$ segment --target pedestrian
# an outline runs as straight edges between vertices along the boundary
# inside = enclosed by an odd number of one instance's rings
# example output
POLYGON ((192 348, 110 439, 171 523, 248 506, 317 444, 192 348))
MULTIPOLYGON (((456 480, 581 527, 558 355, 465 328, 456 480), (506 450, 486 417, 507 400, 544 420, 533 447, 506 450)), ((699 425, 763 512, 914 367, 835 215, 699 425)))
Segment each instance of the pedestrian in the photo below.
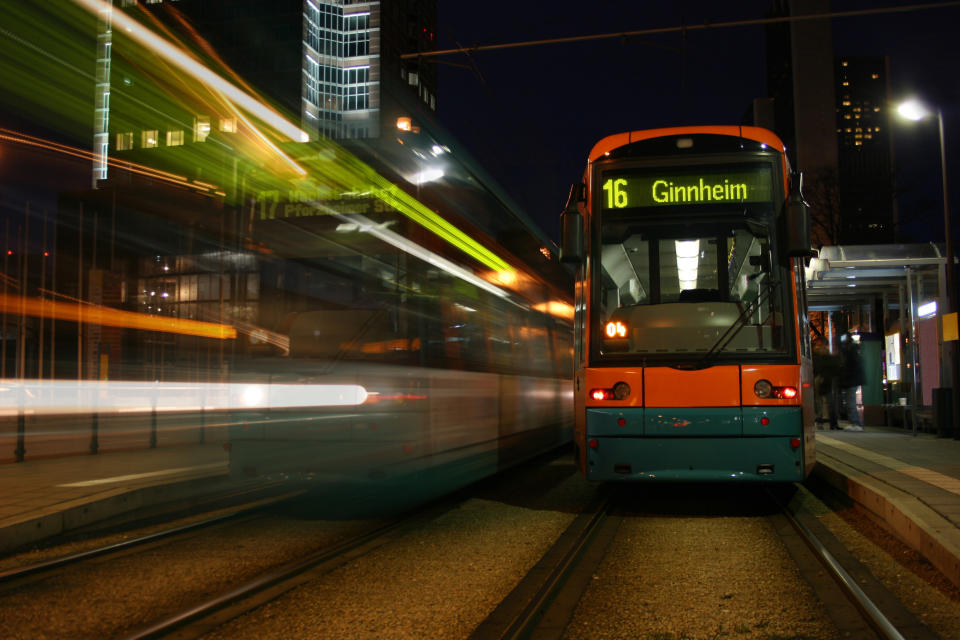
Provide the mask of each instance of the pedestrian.
POLYGON ((848 419, 851 423, 851 430, 863 430, 863 423, 860 417, 857 401, 857 392, 865 382, 865 376, 862 358, 858 341, 853 334, 848 332, 841 337, 841 346, 840 350, 841 362, 839 377, 840 386, 844 389, 848 419))
POLYGON ((813 365, 817 394, 817 410, 818 418, 822 419, 823 407, 825 406, 830 430, 838 430, 839 399, 838 386, 838 380, 840 365, 838 356, 829 352, 828 346, 821 344, 814 349, 813 360, 813 365))

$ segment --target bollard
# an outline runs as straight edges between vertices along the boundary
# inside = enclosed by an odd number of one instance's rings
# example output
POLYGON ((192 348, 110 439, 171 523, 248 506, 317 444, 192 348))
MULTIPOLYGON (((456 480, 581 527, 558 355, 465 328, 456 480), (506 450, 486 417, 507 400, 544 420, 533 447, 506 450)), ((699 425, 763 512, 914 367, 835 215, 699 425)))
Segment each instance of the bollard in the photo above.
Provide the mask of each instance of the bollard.
POLYGON ((89 448, 91 454, 97 454, 99 449, 99 414, 95 412, 92 414, 91 427, 91 436, 89 448))
POLYGON ((151 424, 149 442, 149 447, 152 449, 157 447, 157 421, 158 419, 156 407, 154 407, 151 412, 151 424))
POLYGON ((955 434, 951 433, 957 428, 954 424, 952 414, 952 389, 948 387, 946 388, 936 388, 932 389, 933 394, 932 398, 933 402, 933 415, 934 423, 938 437, 949 437, 955 434))
POLYGON ((14 452, 16 462, 23 462, 25 457, 25 416, 22 410, 18 411, 17 426, 17 447, 14 452))

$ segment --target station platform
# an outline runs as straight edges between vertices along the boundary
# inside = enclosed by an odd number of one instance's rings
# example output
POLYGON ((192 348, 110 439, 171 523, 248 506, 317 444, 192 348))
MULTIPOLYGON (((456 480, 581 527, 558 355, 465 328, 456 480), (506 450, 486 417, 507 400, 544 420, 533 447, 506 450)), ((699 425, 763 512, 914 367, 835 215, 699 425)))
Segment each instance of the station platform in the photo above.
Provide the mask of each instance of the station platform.
MULTIPOLYGON (((145 506, 191 500, 201 494, 229 490, 228 455, 220 442, 44 459, 0 464, 0 556, 47 537, 62 533, 145 506)), ((920 551, 952 581, 960 587, 960 441, 896 428, 867 426, 863 431, 843 430, 818 431, 816 435, 817 465, 813 475, 842 491, 869 510, 903 541, 920 551)))
POLYGON ((920 552, 954 584, 960 587, 960 440, 938 437, 928 433, 916 433, 902 428, 866 426, 863 430, 846 429, 818 431, 816 435, 817 464, 813 477, 823 480, 849 496, 853 501, 867 509, 893 533, 907 544, 920 552))
POLYGON ((221 442, 69 456, 0 464, 0 555, 19 549, 34 542, 147 506, 185 501, 198 496, 228 489, 231 485, 228 475, 228 456, 221 442))

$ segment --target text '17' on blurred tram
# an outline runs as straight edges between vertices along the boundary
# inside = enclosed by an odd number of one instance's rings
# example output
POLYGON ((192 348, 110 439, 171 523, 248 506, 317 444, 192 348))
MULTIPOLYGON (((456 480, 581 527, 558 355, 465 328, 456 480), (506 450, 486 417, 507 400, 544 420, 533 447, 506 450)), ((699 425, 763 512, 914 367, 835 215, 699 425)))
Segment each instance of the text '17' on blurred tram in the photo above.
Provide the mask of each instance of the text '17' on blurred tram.
POLYGON ((801 257, 810 255, 809 212, 801 197, 799 175, 791 174, 782 142, 771 132, 756 127, 712 126, 635 131, 606 137, 591 150, 583 184, 575 185, 563 216, 562 260, 578 265, 575 328, 575 443, 580 467, 588 479, 599 481, 795 481, 804 479, 814 464, 812 370, 801 257))

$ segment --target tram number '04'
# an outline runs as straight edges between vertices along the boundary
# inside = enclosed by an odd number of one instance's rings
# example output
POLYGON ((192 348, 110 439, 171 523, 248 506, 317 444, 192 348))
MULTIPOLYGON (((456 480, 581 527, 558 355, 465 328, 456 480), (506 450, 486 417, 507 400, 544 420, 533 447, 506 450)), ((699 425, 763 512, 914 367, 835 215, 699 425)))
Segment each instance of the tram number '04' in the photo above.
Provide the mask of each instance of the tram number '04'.
POLYGON ((607 208, 624 208, 628 206, 628 198, 626 190, 624 189, 627 185, 627 180, 622 178, 606 180, 602 186, 607 195, 607 208))

